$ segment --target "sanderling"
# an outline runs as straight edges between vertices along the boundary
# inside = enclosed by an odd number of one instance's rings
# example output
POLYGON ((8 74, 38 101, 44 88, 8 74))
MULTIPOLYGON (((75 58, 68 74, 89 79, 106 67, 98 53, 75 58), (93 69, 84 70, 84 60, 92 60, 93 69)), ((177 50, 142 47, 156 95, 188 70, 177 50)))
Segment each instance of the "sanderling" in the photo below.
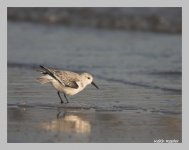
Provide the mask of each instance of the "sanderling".
POLYGON ((36 80, 42 84, 48 83, 50 82, 57 91, 57 93, 61 101, 61 103, 64 103, 60 95, 60 92, 62 92, 67 102, 68 104, 69 102, 67 96, 68 95, 74 95, 83 90, 88 84, 92 84, 93 85, 98 89, 100 88, 93 82, 93 78, 91 74, 85 72, 80 74, 74 72, 68 71, 63 71, 52 69, 42 66, 40 66, 40 70, 37 71, 39 71, 44 75, 40 77, 36 80))

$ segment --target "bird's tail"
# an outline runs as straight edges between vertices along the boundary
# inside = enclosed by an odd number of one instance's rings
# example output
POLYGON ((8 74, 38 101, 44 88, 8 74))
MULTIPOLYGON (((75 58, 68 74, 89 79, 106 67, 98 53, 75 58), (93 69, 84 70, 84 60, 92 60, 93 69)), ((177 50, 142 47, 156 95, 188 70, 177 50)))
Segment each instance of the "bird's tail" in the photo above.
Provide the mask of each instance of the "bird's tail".
POLYGON ((35 71, 39 71, 40 72, 44 75, 36 79, 39 83, 44 84, 51 82, 53 74, 50 69, 49 69, 45 67, 40 65, 40 68, 35 71))
POLYGON ((48 83, 49 82, 53 79, 57 80, 60 84, 63 84, 61 80, 60 81, 59 77, 57 77, 54 71, 45 67, 41 65, 40 66, 40 70, 37 71, 39 71, 43 74, 45 75, 43 76, 42 76, 36 80, 42 84, 48 83))
POLYGON ((40 72, 45 75, 48 74, 52 74, 52 73, 51 69, 45 67, 41 65, 39 67, 41 68, 37 68, 36 71, 40 72))
POLYGON ((39 83, 44 84, 49 83, 47 82, 51 82, 50 76, 46 75, 44 75, 36 79, 39 83))

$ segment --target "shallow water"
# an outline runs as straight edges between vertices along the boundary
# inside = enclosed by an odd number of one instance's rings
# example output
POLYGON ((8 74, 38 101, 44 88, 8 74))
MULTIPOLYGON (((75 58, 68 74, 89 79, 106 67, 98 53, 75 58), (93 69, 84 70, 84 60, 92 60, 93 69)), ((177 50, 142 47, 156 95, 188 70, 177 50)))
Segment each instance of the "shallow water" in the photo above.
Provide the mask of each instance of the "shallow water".
POLYGON ((181 55, 181 46, 182 40, 180 35, 159 34, 155 33, 134 32, 113 31, 82 28, 66 28, 59 26, 45 26, 37 24, 8 22, 8 127, 8 142, 152 142, 156 139, 177 139, 181 142, 181 136, 182 96, 181 97, 182 89, 181 78, 182 74, 181 55), (82 71, 84 70, 92 73, 96 84, 101 88, 98 90, 92 86, 88 86, 85 90, 78 94, 69 98, 70 103, 61 105, 55 90, 49 85, 41 85, 34 80, 40 75, 35 69, 39 64, 69 70, 82 71), (61 117, 62 119, 56 117, 59 112, 69 114, 61 117), (83 134, 85 127, 87 134, 83 134), (77 121, 81 127, 77 127, 77 121))

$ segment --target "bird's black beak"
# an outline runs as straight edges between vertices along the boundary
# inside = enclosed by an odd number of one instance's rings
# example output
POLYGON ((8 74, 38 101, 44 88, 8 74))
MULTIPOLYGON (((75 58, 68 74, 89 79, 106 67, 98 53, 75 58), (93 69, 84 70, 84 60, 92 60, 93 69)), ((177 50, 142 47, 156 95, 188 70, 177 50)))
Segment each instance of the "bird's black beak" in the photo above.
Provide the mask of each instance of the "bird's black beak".
POLYGON ((98 89, 100 88, 93 82, 90 83, 98 89))

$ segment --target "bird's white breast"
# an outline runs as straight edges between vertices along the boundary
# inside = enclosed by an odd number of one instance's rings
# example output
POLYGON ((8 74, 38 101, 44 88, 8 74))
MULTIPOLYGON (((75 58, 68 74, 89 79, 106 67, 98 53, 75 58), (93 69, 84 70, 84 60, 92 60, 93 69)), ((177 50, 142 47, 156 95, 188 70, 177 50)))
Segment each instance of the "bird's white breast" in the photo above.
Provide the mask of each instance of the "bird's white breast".
POLYGON ((77 83, 79 87, 76 89, 77 88, 66 87, 62 85, 58 82, 55 80, 54 80, 51 82, 55 89, 58 91, 65 93, 67 95, 74 95, 83 90, 85 87, 80 81, 76 82, 77 83))

